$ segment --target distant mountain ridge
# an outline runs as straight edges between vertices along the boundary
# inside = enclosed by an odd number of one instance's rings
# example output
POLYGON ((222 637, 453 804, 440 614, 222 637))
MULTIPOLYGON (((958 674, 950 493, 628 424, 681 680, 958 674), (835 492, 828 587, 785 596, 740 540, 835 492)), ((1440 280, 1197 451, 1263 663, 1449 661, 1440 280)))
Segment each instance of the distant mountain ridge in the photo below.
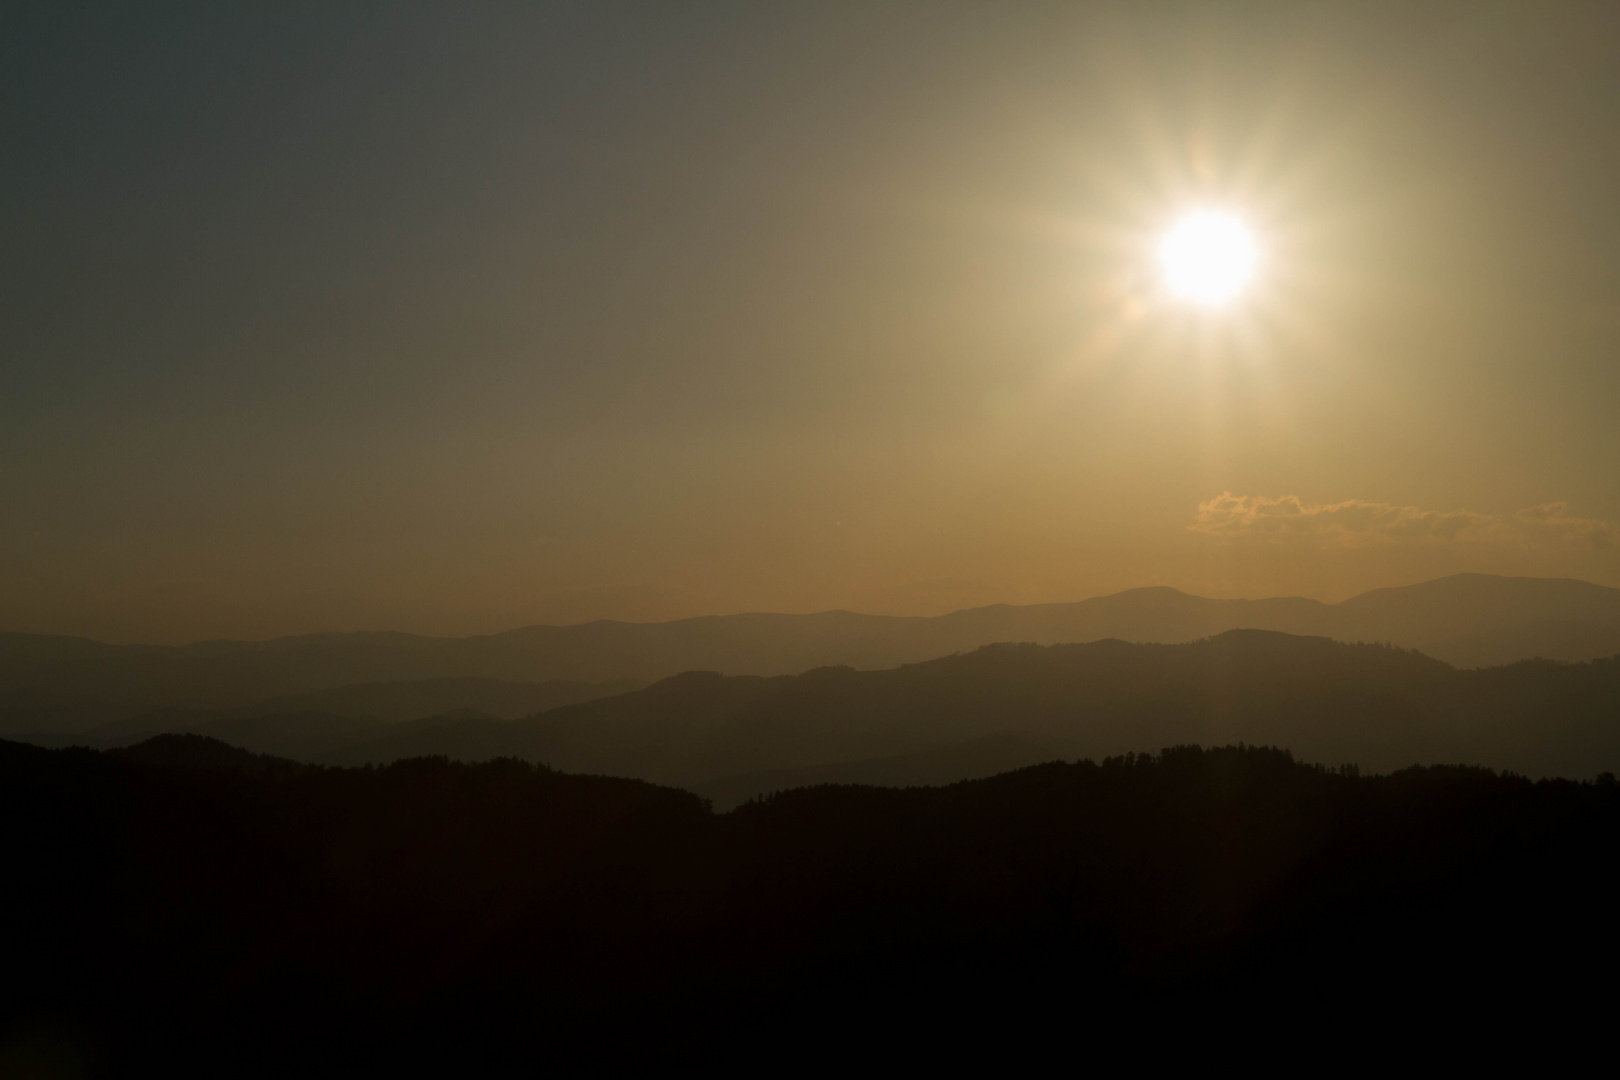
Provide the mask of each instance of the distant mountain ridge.
MULTIPOLYGON (((641 690, 563 706, 518 721, 461 713, 390 723, 318 714, 226 715, 194 727, 168 726, 200 714, 149 717, 147 730, 201 732, 252 752, 329 765, 387 764, 404 758, 439 756, 470 762, 512 756, 570 773, 628 777, 698 791, 723 810, 756 795, 817 784, 940 785, 1057 759, 1096 758, 1179 745, 1240 743, 1286 747, 1304 760, 1384 772, 1414 764, 1480 764, 1530 775, 1584 778, 1620 770, 1620 657, 1577 664, 1533 660, 1491 669, 1459 669, 1412 651, 1256 630, 1236 630, 1185 645, 1135 644, 1114 640, 1072 645, 999 644, 914 665, 871 671, 836 666, 775 678, 684 672, 641 690)), ((134 741, 124 725, 110 725, 114 739, 88 740, 106 747, 134 741)))
MULTIPOLYGON (((1046 760, 1104 757, 1183 744, 1245 743, 1286 747, 1305 760, 1387 771, 1410 765, 1467 762, 1539 776, 1587 777, 1620 769, 1620 657, 1572 665, 1538 660, 1487 670, 1459 670, 1412 651, 1241 629, 1187 645, 1142 645, 1110 640, 1072 646, 998 645, 929 662, 878 671, 828 668, 793 677, 728 677, 693 671, 637 692, 577 705, 496 727, 468 721, 461 736, 477 734, 476 755, 515 755, 568 771, 632 777, 696 790, 720 800, 820 782, 943 783, 1046 760)), ((437 752, 473 760, 446 737, 437 752)))
MULTIPOLYGON (((448 639, 379 632, 316 635, 257 642, 212 641, 183 646, 114 646, 76 638, 0 633, 0 732, 79 730, 161 708, 248 708, 275 698, 320 693, 353 684, 438 679, 490 679, 512 682, 658 680, 690 669, 734 675, 783 675, 836 665, 877 669, 926 660, 1008 640, 1057 645, 1114 638, 1142 643, 1184 643, 1235 629, 1259 629, 1353 641, 1390 642, 1468 668, 1537 657, 1575 662, 1620 653, 1620 590, 1567 579, 1506 578, 1464 574, 1407 587, 1375 590, 1334 605, 1304 598, 1212 601, 1165 587, 1138 589, 1075 603, 975 608, 936 617, 873 616, 837 611, 806 615, 742 614, 643 624, 603 621, 563 627, 534 626, 488 636, 448 639)), ((472 701, 446 706, 479 708, 472 701)))
POLYGON ((270 699, 257 705, 232 709, 160 709, 70 732, 19 733, 43 745, 87 745, 100 748, 121 748, 157 734, 203 734, 260 752, 305 758, 356 742, 393 738, 439 724, 472 718, 493 721, 511 720, 563 706, 636 690, 644 684, 626 679, 596 684, 563 681, 521 683, 471 678, 358 684, 321 692, 270 699))

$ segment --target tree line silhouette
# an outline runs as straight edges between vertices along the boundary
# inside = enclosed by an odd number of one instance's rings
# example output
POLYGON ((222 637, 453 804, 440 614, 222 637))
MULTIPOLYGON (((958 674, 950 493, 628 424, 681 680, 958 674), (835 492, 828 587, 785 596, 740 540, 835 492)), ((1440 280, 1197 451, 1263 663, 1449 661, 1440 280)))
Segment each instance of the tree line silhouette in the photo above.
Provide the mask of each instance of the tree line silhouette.
POLYGON ((1610 968, 1618 954, 1612 903, 1620 860, 1620 792, 1609 775, 1588 783, 1530 780, 1467 767, 1411 769, 1380 777, 1301 764, 1279 749, 1185 747, 1094 762, 1053 763, 946 787, 904 790, 829 785, 786 792, 718 816, 693 794, 630 780, 563 774, 511 759, 475 765, 420 758, 381 768, 320 768, 260 757, 198 736, 165 736, 123 751, 49 750, 0 742, 0 817, 9 883, 0 902, 7 957, 0 1028, 11 1045, 56 1030, 111 1070, 134 1063, 237 1073, 437 1061, 457 1065, 693 1062, 768 1051, 831 1054, 885 1042, 921 1057, 1041 1029, 1096 1039, 1151 1024, 1185 1034, 1241 1014, 1298 1026, 1467 1008, 1480 1015, 1541 1007, 1610 968))

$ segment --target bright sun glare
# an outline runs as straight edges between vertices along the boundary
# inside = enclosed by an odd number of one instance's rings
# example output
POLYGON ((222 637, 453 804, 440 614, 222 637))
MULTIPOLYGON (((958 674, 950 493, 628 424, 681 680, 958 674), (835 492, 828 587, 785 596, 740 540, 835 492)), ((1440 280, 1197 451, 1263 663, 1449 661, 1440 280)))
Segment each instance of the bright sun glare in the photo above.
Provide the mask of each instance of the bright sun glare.
POLYGON ((1162 239, 1158 251, 1159 260, 1170 292, 1176 297, 1206 306, 1221 306, 1235 298, 1252 278, 1257 260, 1256 246, 1251 232, 1240 219, 1228 213, 1213 211, 1198 211, 1182 216, 1162 239))

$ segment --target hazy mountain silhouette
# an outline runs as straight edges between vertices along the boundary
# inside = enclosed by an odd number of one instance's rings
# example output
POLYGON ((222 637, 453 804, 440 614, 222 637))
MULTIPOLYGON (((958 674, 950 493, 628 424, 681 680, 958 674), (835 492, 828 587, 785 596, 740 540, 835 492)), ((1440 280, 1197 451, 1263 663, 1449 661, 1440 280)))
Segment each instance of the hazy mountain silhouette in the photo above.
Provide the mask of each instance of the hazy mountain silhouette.
POLYGON ((1458 669, 1412 651, 1259 631, 1234 631, 1185 645, 1139 645, 1112 640, 1067 646, 1001 645, 877 672, 825 667, 797 676, 759 677, 687 672, 641 690, 558 708, 514 722, 460 712, 393 724, 319 714, 229 716, 180 730, 204 732, 246 749, 328 765, 378 764, 427 754, 474 762, 508 755, 571 772, 632 777, 696 790, 723 808, 758 794, 817 783, 936 784, 968 779, 1056 758, 1103 757, 1160 745, 1237 742, 1285 746, 1309 760, 1383 770, 1418 764, 1471 762, 1538 776, 1584 777, 1620 769, 1620 658, 1575 664, 1533 660, 1491 669, 1458 669))
POLYGON ((205 732, 244 745, 270 738, 279 746, 264 745, 265 752, 304 752, 298 740, 307 736, 336 746, 381 725, 436 716, 476 714, 494 719, 513 719, 560 706, 639 689, 646 684, 630 679, 587 684, 563 679, 532 684, 480 678, 438 678, 433 679, 348 685, 306 694, 282 696, 239 708, 159 708, 87 727, 69 726, 19 734, 45 745, 87 745, 103 748, 123 746, 158 733, 205 732))
POLYGON ((437 752, 431 744, 441 726, 467 720, 495 721, 539 713, 551 708, 633 690, 641 685, 631 681, 590 684, 561 681, 527 684, 481 679, 439 679, 413 682, 365 684, 294 697, 279 698, 248 708, 225 710, 163 709, 77 731, 24 733, 24 739, 46 746, 78 745, 106 749, 127 746, 159 734, 201 734, 259 753, 294 758, 359 764, 437 752), (343 751, 355 743, 376 744, 390 749, 355 757, 343 751))
MULTIPOLYGON (((0 731, 75 731, 160 708, 262 708, 271 711, 353 712, 316 703, 269 705, 269 699, 313 694, 352 684, 445 679, 602 682, 610 680, 652 681, 693 669, 757 675, 792 674, 834 664, 870 669, 913 663, 1003 640, 1053 644, 1102 640, 1177 643, 1241 628, 1395 643, 1461 666, 1481 666, 1537 657, 1575 661, 1620 653, 1620 591, 1571 580, 1492 577, 1470 573, 1405 588, 1379 590, 1333 605, 1300 598, 1210 601, 1166 588, 1140 589, 1072 604, 986 607, 933 618, 870 616, 848 613, 716 616, 650 624, 599 622, 563 627, 537 626, 484 637, 440 639, 388 633, 314 635, 263 642, 207 642, 179 647, 113 646, 71 638, 0 633, 0 731)), ((465 707, 505 715, 474 700, 445 700, 414 715, 465 707)))
POLYGON ((646 683, 631 679, 591 683, 563 680, 529 683, 483 678, 462 677, 350 685, 308 694, 275 698, 241 710, 244 715, 266 716, 300 712, 314 712, 387 721, 413 720, 468 709, 497 718, 514 719, 561 706, 640 689, 646 683))
MULTIPOLYGON (((557 710, 509 725, 505 752, 573 771, 629 776, 720 793, 711 782, 750 773, 815 768, 807 779, 857 781, 873 759, 956 754, 962 768, 954 775, 923 767, 909 783, 981 776, 958 743, 1008 735, 1027 748, 1029 757, 1103 757, 1158 745, 1240 742, 1286 746, 1308 760, 1386 770, 1416 763, 1471 762, 1533 775, 1588 776, 1620 768, 1620 658, 1570 665, 1539 661, 1483 670, 1459 670, 1409 651, 1258 631, 1233 631, 1187 645, 1138 645, 1115 641, 1063 646, 1003 645, 881 672, 836 668, 771 679, 687 673, 638 692, 557 710)), ((438 752, 458 753, 447 741, 438 752)))

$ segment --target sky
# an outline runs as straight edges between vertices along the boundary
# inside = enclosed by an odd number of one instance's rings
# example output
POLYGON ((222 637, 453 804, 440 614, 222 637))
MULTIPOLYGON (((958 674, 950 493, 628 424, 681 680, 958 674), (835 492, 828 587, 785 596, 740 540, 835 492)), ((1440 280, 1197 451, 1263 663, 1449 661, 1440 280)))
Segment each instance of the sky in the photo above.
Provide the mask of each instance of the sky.
POLYGON ((0 629, 153 643, 371 629, 463 636, 530 624, 837 608, 928 615, 982 604, 1068 601, 1153 584, 1210 596, 1346 596, 1461 571, 1575 577, 1620 587, 1620 26, 1614 5, 593 4, 6 5, 0 33, 0 629), (1260 255, 1250 289, 1223 309, 1202 309, 1167 296, 1152 253, 1180 215, 1213 207, 1246 221, 1260 255))

